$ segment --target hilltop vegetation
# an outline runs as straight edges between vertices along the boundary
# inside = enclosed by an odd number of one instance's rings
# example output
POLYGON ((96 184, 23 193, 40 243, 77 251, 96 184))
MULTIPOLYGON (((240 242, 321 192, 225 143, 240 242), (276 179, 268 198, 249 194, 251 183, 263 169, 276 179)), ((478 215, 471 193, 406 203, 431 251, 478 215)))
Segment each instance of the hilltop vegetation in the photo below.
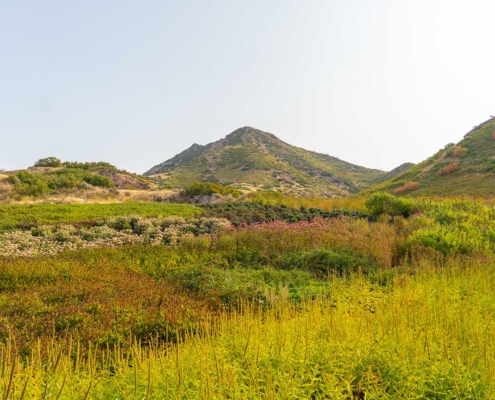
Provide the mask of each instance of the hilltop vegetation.
POLYGON ((370 186, 384 178, 387 173, 354 165, 331 156, 302 149, 285 143, 272 134, 248 127, 244 127, 233 132, 223 139, 205 146, 195 144, 188 149, 172 158, 154 167, 144 174, 156 183, 173 188, 184 188, 198 181, 206 181, 234 186, 242 190, 272 190, 295 194, 302 197, 313 196, 331 197, 348 195, 370 186))
POLYGON ((1 177, 0 186, 0 200, 4 200, 8 197, 15 199, 19 199, 25 196, 36 198, 58 192, 79 189, 104 188, 137 189, 149 189, 152 185, 146 178, 120 170, 106 162, 62 162, 53 156, 36 161, 33 167, 23 170, 10 172, 1 177))
POLYGON ((430 196, 449 197, 456 196, 491 197, 495 195, 495 119, 491 118, 473 129, 458 144, 450 143, 431 157, 406 171, 362 193, 365 194, 376 191, 385 191, 414 196, 430 196))

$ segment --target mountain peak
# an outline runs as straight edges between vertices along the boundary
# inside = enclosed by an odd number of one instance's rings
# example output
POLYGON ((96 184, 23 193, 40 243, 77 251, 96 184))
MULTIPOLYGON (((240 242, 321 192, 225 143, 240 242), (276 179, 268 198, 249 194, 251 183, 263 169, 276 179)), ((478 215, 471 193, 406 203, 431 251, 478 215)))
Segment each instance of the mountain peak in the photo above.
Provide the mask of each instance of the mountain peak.
POLYGON ((183 188, 197 181, 208 181, 232 185, 242 190, 272 190, 289 192, 301 196, 323 196, 327 197, 344 196, 350 193, 354 193, 379 181, 387 173, 354 165, 330 156, 302 149, 283 142, 274 135, 249 126, 245 126, 235 130, 220 140, 201 146, 196 144, 166 161, 150 169, 145 175, 154 176, 163 184, 173 188, 183 188))

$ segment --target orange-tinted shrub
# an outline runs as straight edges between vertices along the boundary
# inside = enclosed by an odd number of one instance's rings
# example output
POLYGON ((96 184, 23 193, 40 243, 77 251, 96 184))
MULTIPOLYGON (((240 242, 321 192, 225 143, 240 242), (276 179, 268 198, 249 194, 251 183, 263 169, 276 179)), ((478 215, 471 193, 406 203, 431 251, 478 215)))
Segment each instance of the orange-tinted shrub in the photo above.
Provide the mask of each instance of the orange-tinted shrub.
POLYGON ((440 169, 438 173, 438 176, 441 176, 446 175, 452 173, 457 170, 458 164, 456 163, 452 163, 440 169))
POLYGON ((399 195, 404 193, 405 192, 413 191, 414 190, 418 189, 420 185, 419 182, 409 182, 405 184, 404 185, 404 186, 396 188, 393 193, 396 195, 399 195))

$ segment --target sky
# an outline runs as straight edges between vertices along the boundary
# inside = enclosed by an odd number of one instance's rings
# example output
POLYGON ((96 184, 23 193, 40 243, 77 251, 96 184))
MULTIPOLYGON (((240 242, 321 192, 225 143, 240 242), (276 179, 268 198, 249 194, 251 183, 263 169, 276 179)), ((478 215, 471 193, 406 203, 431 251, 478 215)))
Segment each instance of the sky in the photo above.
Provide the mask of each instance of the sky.
POLYGON ((0 169, 12 170, 28 167, 42 157, 55 156, 64 161, 106 161, 128 171, 142 173, 196 143, 205 144, 220 139, 241 126, 249 126, 275 134, 285 142, 371 168, 390 170, 405 162, 420 162, 450 142, 458 142, 471 128, 495 114, 495 57, 493 50, 495 0, 133 0, 94 0, 78 1, 56 0, 0 0, 0 169))

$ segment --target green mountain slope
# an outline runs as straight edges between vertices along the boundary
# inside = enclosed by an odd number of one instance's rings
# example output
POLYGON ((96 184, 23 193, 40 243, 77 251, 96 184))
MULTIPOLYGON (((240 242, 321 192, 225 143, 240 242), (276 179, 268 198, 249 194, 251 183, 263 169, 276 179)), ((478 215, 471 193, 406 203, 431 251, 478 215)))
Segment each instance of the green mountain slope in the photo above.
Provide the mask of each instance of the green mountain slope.
POLYGON ((204 146, 196 144, 172 158, 152 168, 144 174, 172 188, 182 188, 198 181, 209 181, 232 185, 241 189, 254 190, 279 190, 301 196, 346 196, 378 183, 388 173, 358 166, 327 155, 305 150, 285 143, 272 134, 248 127, 238 129, 222 139, 204 146))
POLYGON ((431 157, 406 171, 364 192, 384 191, 401 194, 407 194, 413 196, 469 196, 490 197, 495 195, 495 118, 491 118, 473 129, 458 144, 449 144, 431 157), (413 190, 401 192, 405 185, 409 185, 413 190))

